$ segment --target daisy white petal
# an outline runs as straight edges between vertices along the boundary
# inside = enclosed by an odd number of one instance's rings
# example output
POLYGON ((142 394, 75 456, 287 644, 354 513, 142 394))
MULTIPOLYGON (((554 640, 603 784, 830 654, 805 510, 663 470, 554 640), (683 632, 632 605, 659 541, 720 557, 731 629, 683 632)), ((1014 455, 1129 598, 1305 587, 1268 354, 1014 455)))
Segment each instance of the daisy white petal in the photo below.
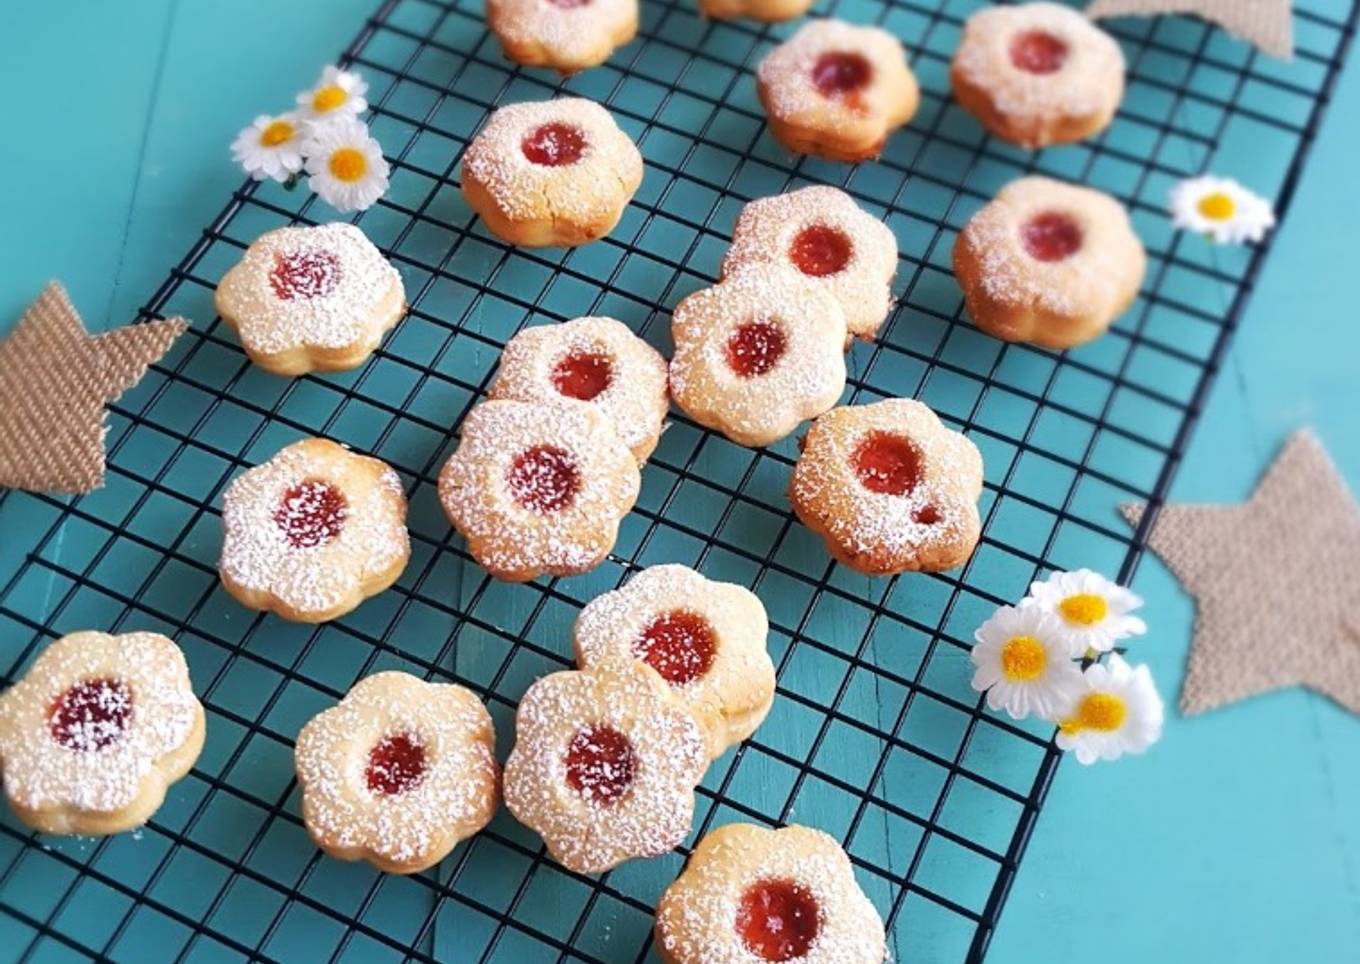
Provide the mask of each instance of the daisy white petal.
POLYGON ((379 144, 370 134, 366 125, 354 119, 341 119, 311 129, 302 148, 311 189, 339 212, 366 210, 387 191, 390 170, 379 144))
POLYGON ((1132 667, 1117 654, 1111 654, 1105 664, 1093 664, 1082 674, 1083 689, 1059 721, 1057 744, 1061 749, 1073 751, 1080 763, 1090 764, 1098 760, 1113 760, 1126 753, 1141 754, 1161 737, 1164 719, 1164 707, 1147 666, 1132 667))
POLYGON ((239 133, 231 147, 233 157, 251 177, 258 181, 267 178, 283 182, 303 168, 302 144, 303 136, 302 125, 296 114, 290 112, 278 116, 260 115, 239 133))
POLYGON ((1052 721, 1069 707, 1082 688, 1081 674, 1055 617, 1039 609, 1002 606, 976 632, 971 658, 976 668, 972 681, 975 690, 986 691, 989 708, 1006 711, 1012 718, 1023 719, 1032 715, 1052 721))
POLYGON ((1260 241, 1276 221, 1269 202, 1231 179, 1206 175, 1181 181, 1171 192, 1170 208, 1173 224, 1180 228, 1206 235, 1217 243, 1239 244, 1248 241, 1260 241))
POLYGON ((368 83, 356 72, 344 71, 334 66, 326 66, 316 86, 298 94, 296 98, 300 117, 309 123, 328 122, 334 119, 353 118, 367 110, 368 105, 364 95, 368 92, 368 83))
POLYGON ((1145 633, 1147 628, 1143 620, 1130 613, 1142 605, 1143 600, 1134 593, 1088 568, 1067 572, 1055 572, 1046 580, 1034 582, 1030 588, 1030 595, 1021 603, 1022 607, 1036 607, 1053 615, 1059 622, 1062 633, 1077 656, 1092 649, 1097 652, 1109 651, 1118 640, 1145 633))

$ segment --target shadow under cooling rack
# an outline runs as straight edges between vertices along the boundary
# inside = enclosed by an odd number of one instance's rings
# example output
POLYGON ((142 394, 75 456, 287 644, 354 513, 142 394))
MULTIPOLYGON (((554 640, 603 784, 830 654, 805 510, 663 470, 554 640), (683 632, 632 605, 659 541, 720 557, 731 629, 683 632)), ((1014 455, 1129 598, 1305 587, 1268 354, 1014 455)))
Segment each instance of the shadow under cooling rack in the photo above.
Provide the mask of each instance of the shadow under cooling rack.
POLYGON ((211 308, 214 284, 261 231, 329 217, 308 196, 269 184, 244 184, 147 305, 143 317, 182 314, 197 322, 169 356, 112 410, 107 488, 76 499, 0 494, 0 673, 11 682, 51 637, 86 627, 163 630, 181 643, 210 717, 206 752, 144 832, 104 840, 36 838, 6 815, 0 827, 0 955, 8 959, 228 960, 633 961, 649 957, 652 905, 683 864, 684 852, 628 864, 597 879, 568 873, 546 859, 538 840, 504 814, 432 872, 405 879, 320 857, 300 824, 291 764, 293 734, 365 673, 392 667, 471 686, 489 703, 505 755, 517 699, 536 677, 569 664, 571 625, 582 604, 646 564, 677 561, 755 588, 769 610, 780 687, 773 712, 752 741, 716 762, 703 783, 693 837, 728 820, 811 823, 842 839, 888 928, 896 961, 974 961, 983 955, 1058 761, 1049 730, 988 713, 969 685, 972 628, 1046 569, 1087 565, 1130 578, 1144 543, 1113 514, 1119 502, 1162 500, 1265 248, 1225 249, 1171 231, 1162 211, 1170 184, 1216 165, 1287 205, 1355 24, 1354 0, 1303 0, 1294 11, 1299 54, 1288 64, 1265 59, 1203 24, 1178 18, 1115 23, 1130 66, 1128 94, 1113 127, 1089 143, 1029 154, 988 138, 948 97, 947 64, 972 3, 839 1, 814 11, 884 26, 903 39, 924 90, 920 113, 876 162, 852 167, 790 157, 766 136, 750 70, 794 25, 766 28, 701 20, 688 0, 644 1, 642 34, 607 65, 562 82, 504 63, 477 4, 390 0, 367 22, 345 56, 371 83, 373 129, 393 163, 390 193, 358 221, 401 270, 413 309, 380 351, 356 372, 286 381, 253 369, 211 308), (876 343, 855 345, 845 402, 917 396, 979 444, 986 463, 983 543, 966 568, 947 574, 871 580, 835 566, 788 510, 785 491, 796 442, 746 451, 674 415, 609 562, 586 576, 521 585, 494 583, 472 563, 437 507, 433 483, 463 414, 484 392, 502 346, 521 327, 588 314, 614 315, 668 354, 670 309, 713 279, 740 205, 809 182, 840 184, 893 229, 901 251, 894 312, 876 343), (218 587, 219 495, 230 478, 298 437, 325 435, 384 458, 400 471, 411 499, 412 561, 397 587, 325 627, 290 625, 240 609, 218 587), (1062 355, 992 340, 965 319, 948 258, 957 229, 1004 182, 1033 171, 1101 187, 1127 203, 1151 257, 1140 300, 1103 339, 1062 355), (642 188, 612 238, 569 252, 511 249, 486 233, 463 202, 456 181, 462 150, 494 106, 563 91, 602 100, 639 144, 648 165, 642 188))

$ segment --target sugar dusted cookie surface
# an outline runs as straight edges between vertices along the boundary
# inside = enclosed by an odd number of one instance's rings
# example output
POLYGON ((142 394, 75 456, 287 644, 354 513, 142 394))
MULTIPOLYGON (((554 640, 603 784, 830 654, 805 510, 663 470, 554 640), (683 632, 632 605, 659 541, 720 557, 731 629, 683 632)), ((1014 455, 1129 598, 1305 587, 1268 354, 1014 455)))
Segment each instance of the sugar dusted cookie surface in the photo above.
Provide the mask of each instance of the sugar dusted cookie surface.
POLYGON ((18 818, 33 829, 54 834, 112 834, 139 827, 161 806, 168 786, 187 774, 203 748, 205 720, 203 709, 193 693, 184 656, 171 640, 156 633, 138 632, 115 635, 85 630, 59 638, 45 649, 21 679, 0 695, 0 768, 4 775, 4 793, 18 818))
POLYGON ((815 154, 834 160, 856 162, 879 156, 890 133, 910 119, 919 105, 919 87, 907 63, 903 46, 892 34, 875 27, 855 26, 837 19, 811 20, 765 58, 757 69, 757 92, 766 111, 772 135, 793 153, 815 154))
POLYGON ((589 402, 565 399, 550 404, 491 399, 471 409, 461 425, 459 445, 439 475, 439 497, 448 519, 468 543, 469 552, 493 577, 522 582, 544 574, 567 575, 585 572, 602 562, 614 545, 620 521, 632 507, 641 489, 637 460, 617 434, 610 418, 589 402))
POLYGON ((571 399, 589 402, 612 420, 615 430, 640 463, 645 462, 657 444, 669 404, 666 359, 622 323, 606 317, 585 317, 558 324, 530 327, 513 336, 503 350, 497 375, 489 390, 489 398, 548 403, 571 399))
POLYGON ((656 856, 675 848, 690 830, 695 803, 694 791, 709 762, 703 728, 689 712, 673 701, 662 678, 643 662, 623 661, 580 671, 557 672, 537 680, 522 697, 516 716, 516 743, 504 770, 505 803, 518 820, 542 836, 553 858, 580 873, 600 873, 632 858, 656 856))
POLYGON ((794 824, 775 831, 749 824, 728 824, 708 833, 699 843, 683 873, 668 887, 657 907, 655 931, 657 952, 664 964, 755 964, 762 961, 795 961, 807 964, 879 964, 887 958, 884 925, 876 909, 857 884, 851 862, 834 838, 820 831, 794 824))
POLYGON ((278 375, 351 369, 363 362, 406 311, 405 294, 400 275, 354 224, 332 223, 313 227, 284 227, 263 234, 249 247, 241 261, 227 272, 215 292, 216 311, 234 328, 253 363, 278 375))
POLYGON ((1135 299, 1145 273, 1146 254, 1121 203, 1102 192, 1041 177, 1025 177, 1007 185, 969 220, 955 242, 952 261, 970 315, 982 331, 1009 341, 1025 341, 1051 348, 1067 348, 1098 338, 1135 299))
POLYGON ((568 74, 603 63, 616 48, 632 40, 638 27, 638 0, 487 0, 486 12, 488 26, 496 35, 509 59, 525 65, 547 67, 568 74))
POLYGON ((725 277, 718 285, 695 292, 676 306, 671 323, 675 349, 670 368, 671 391, 676 404, 698 423, 716 429, 738 444, 754 447, 766 445, 785 437, 802 421, 822 413, 834 405, 845 387, 846 371, 843 349, 847 336, 844 313, 835 298, 822 285, 787 266, 756 263, 725 277))
POLYGON ((886 225, 859 207, 847 193, 829 186, 817 185, 747 203, 739 216, 722 270, 725 277, 751 264, 769 263, 789 266, 829 292, 842 307, 850 335, 872 340, 891 307, 891 283, 897 267, 898 253, 895 237, 886 225))
POLYGON ((597 597, 580 612, 574 633, 576 660, 582 669, 608 661, 639 660, 654 668, 667 683, 675 699, 696 716, 707 731, 709 756, 715 758, 751 735, 769 712, 775 693, 775 672, 767 648, 768 619, 759 599, 743 586, 711 580, 683 565, 658 565, 639 572, 622 588, 597 597))
POLYGON ((790 482, 790 501, 800 520, 824 539, 830 553, 843 564, 869 574, 944 570, 963 564, 975 548, 981 530, 977 504, 983 484, 982 459, 977 447, 963 435, 946 428, 925 404, 909 399, 890 399, 866 405, 839 407, 819 418, 808 432, 790 482))
POLYGON ((969 16, 951 67, 951 80, 956 97, 993 135, 1029 148, 1081 140, 1107 127, 1123 97, 1125 62, 1117 42, 1075 9, 1055 3, 1032 3, 986 7, 969 16))
POLYGON ((462 189, 470 207, 482 217, 490 231, 510 243, 525 246, 575 246, 595 240, 612 231, 642 180, 643 164, 640 152, 603 106, 585 99, 566 97, 547 101, 512 104, 496 110, 468 148, 463 161, 462 189))
POLYGON ((474 694, 457 684, 427 682, 403 672, 389 671, 368 676, 355 685, 337 705, 311 718, 298 736, 295 754, 296 771, 302 794, 302 815, 309 834, 322 850, 343 860, 365 860, 390 873, 412 874, 438 863, 462 840, 486 826, 499 804, 498 769, 494 756, 494 731, 490 715, 474 694))
POLYGON ((409 538, 405 524, 407 507, 399 476, 381 460, 354 453, 326 439, 307 439, 285 447, 270 460, 240 475, 223 493, 223 546, 218 568, 225 589, 243 604, 293 621, 324 622, 349 612, 365 599, 389 587, 400 576, 409 557, 409 538))

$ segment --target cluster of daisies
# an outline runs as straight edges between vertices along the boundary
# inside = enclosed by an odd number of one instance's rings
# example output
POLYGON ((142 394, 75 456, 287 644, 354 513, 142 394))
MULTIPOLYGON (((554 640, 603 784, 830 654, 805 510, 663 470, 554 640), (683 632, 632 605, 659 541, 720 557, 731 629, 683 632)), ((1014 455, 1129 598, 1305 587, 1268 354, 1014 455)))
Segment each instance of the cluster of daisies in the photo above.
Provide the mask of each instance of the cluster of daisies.
POLYGON ((1173 223, 1176 227, 1204 235, 1216 243, 1237 244, 1260 241, 1276 221, 1270 203, 1230 178, 1206 175, 1182 181, 1173 188, 1170 199, 1170 210, 1173 223))
POLYGON ((1146 632, 1146 624, 1131 612, 1143 604, 1141 598, 1089 569, 1057 573, 1030 586, 1030 594, 1016 606, 1003 606, 975 632, 973 688, 986 692, 987 705, 1020 720, 1033 716, 1058 725, 1058 747, 1074 752, 1081 764, 1114 759, 1126 753, 1141 753, 1160 738, 1165 710, 1146 664, 1132 667, 1113 649, 1119 640, 1146 632), (1095 661, 1106 652, 1110 655, 1102 662, 1095 661))
POLYGON ((358 118, 368 107, 365 96, 369 87, 359 74, 327 65, 315 86, 296 95, 296 109, 277 115, 260 115, 238 135, 231 148, 234 159, 256 180, 272 179, 292 188, 305 172, 310 189, 341 213, 367 209, 387 191, 390 170, 378 141, 371 136, 368 126, 358 118))

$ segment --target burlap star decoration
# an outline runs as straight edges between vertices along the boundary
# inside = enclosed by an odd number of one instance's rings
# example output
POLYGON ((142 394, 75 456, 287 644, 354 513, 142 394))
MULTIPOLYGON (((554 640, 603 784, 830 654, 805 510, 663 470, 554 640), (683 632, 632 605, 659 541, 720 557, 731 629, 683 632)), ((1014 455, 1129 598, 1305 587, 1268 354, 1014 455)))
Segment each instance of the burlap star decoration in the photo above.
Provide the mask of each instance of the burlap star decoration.
POLYGON ((1292 58, 1293 48, 1291 0, 1095 0, 1086 7, 1086 14, 1093 19, 1126 16, 1149 16, 1161 14, 1193 14, 1222 27, 1231 34, 1247 41, 1269 54, 1283 58, 1292 58))
MULTIPOLYGON (((1274 689, 1296 685, 1311 687, 1360 714, 1360 510, 1317 437, 1305 429, 1291 437, 1248 501, 1240 505, 1169 504, 1162 509, 1154 523, 1148 543, 1197 601, 1196 621, 1180 709, 1189 716, 1274 689)), ((1137 526, 1145 506, 1123 506, 1125 518, 1137 526)))
POLYGON ((72 493, 87 492, 104 484, 105 405, 139 382, 148 366, 160 358, 188 325, 179 318, 127 326, 100 335, 90 336, 60 283, 51 282, 0 344, 0 487, 72 493))

